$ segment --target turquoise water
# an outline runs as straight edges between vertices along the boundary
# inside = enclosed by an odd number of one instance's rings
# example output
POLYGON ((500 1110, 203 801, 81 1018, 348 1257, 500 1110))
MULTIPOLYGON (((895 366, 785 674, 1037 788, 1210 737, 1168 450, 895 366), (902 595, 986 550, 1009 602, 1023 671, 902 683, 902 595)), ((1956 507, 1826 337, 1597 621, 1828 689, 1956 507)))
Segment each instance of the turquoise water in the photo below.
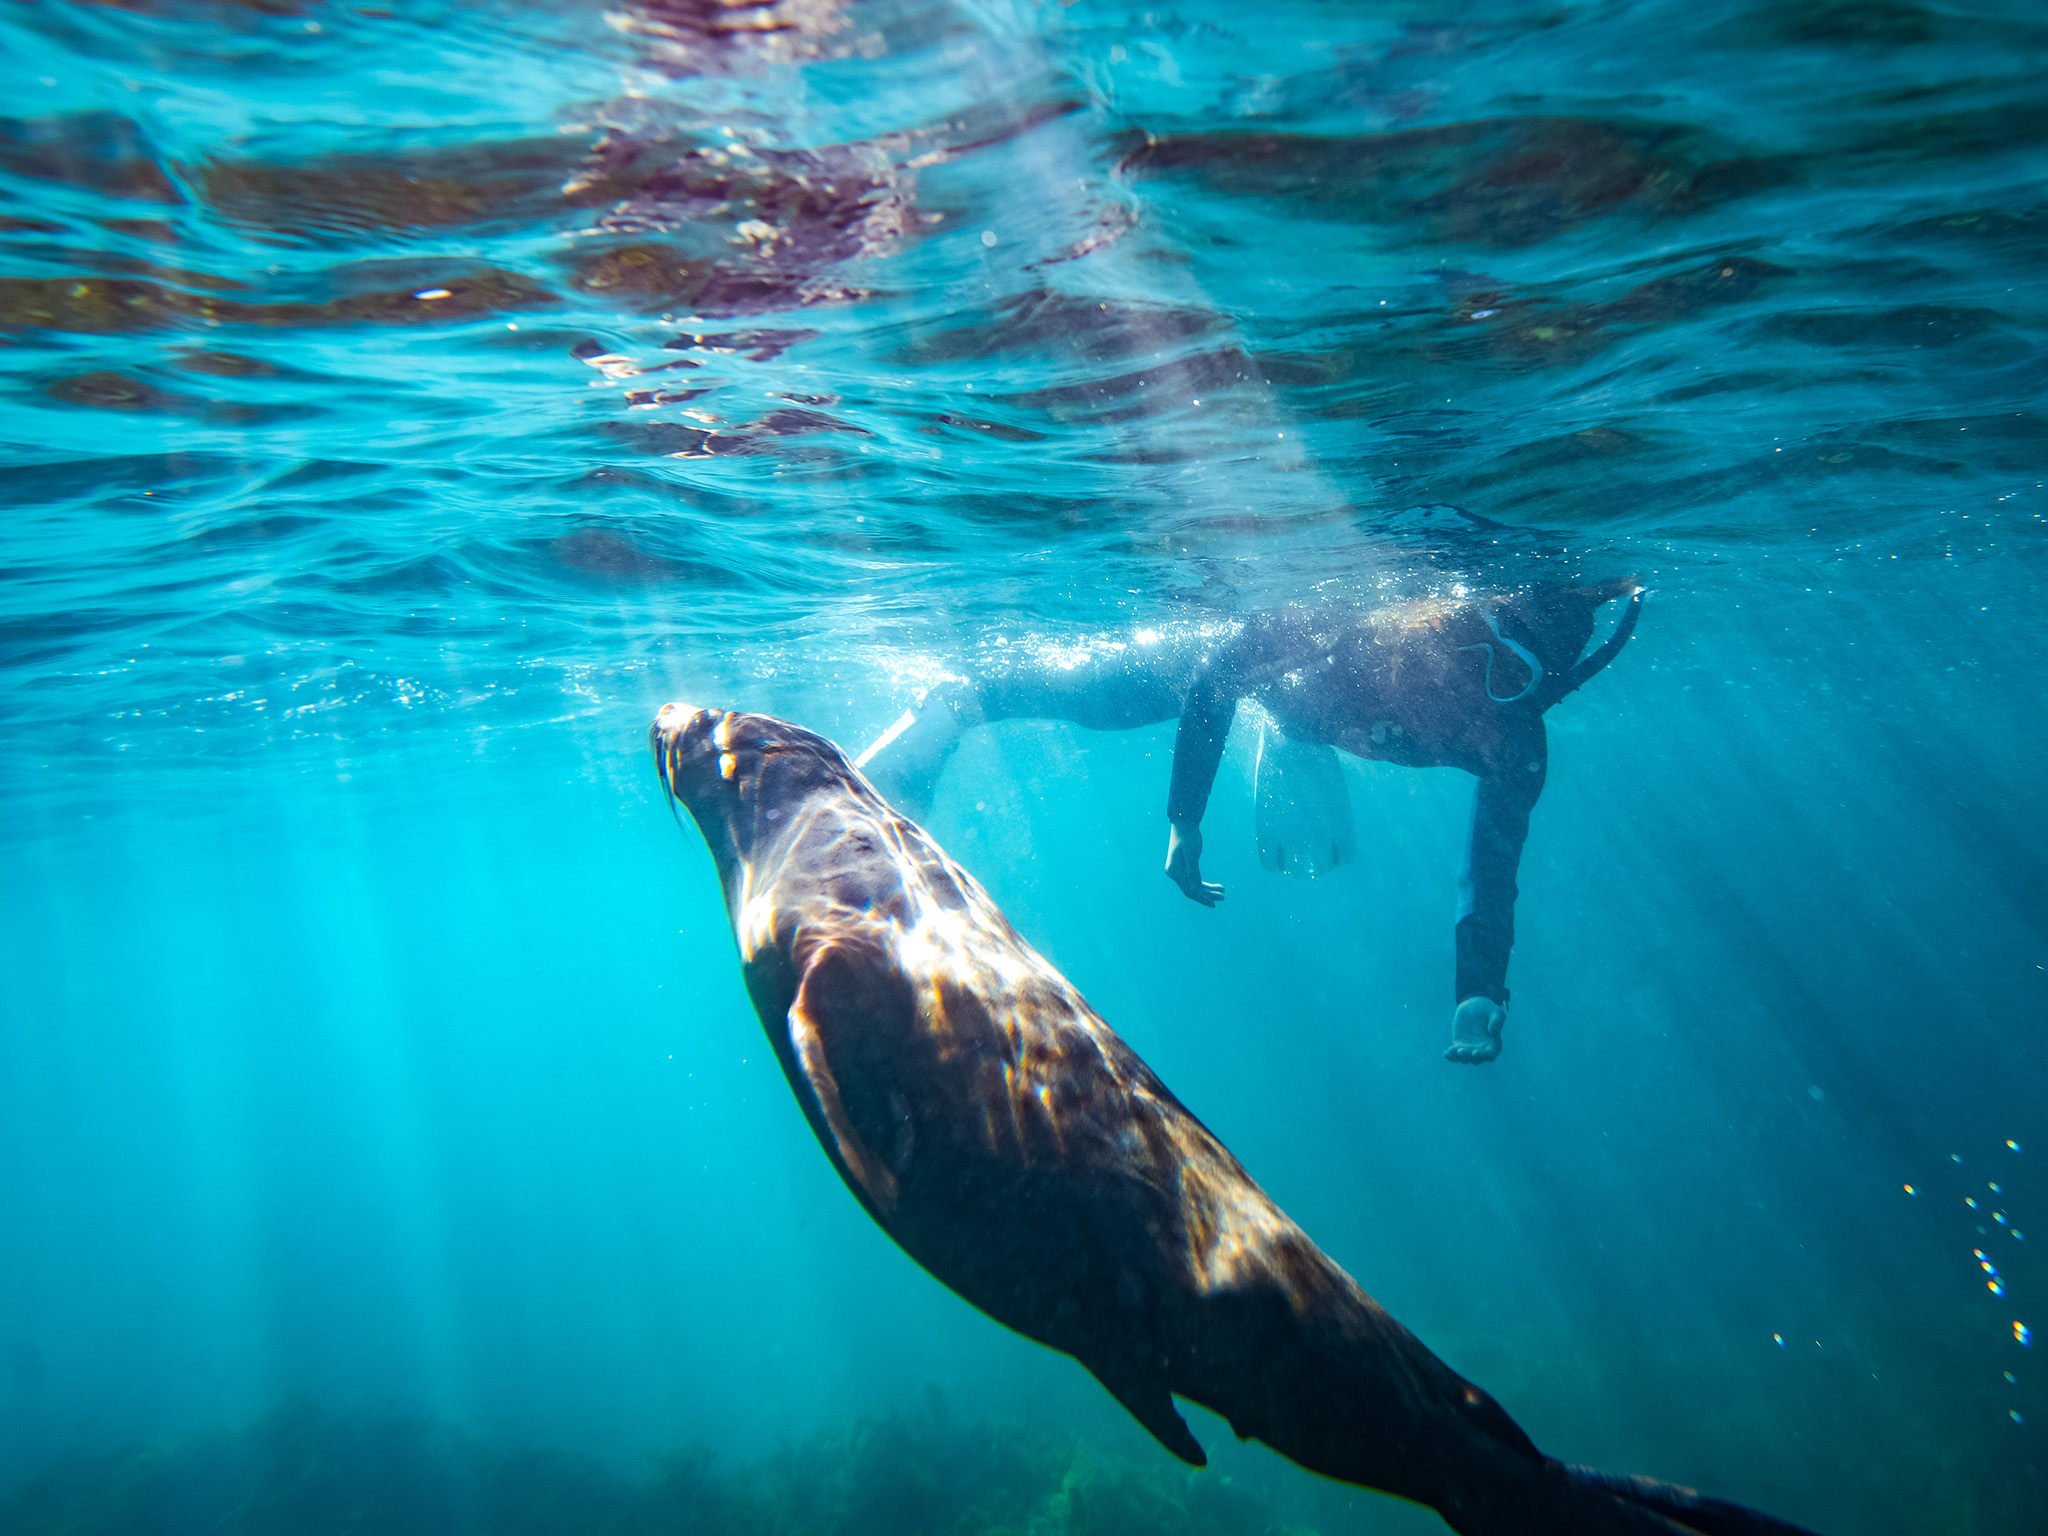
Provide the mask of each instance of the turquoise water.
POLYGON ((1632 574, 1651 589, 1638 635, 1613 667, 1551 715, 1551 773, 1525 856, 1506 1053, 1478 1071, 1442 1061, 1466 775, 1346 760, 1362 859, 1312 882, 1259 868, 1241 722, 1205 826, 1226 906, 1202 911, 1158 876, 1172 724, 1114 734, 1022 719, 971 733, 941 786, 929 827, 1324 1248, 1557 1456, 1702 1485, 1828 1532, 2041 1531, 2048 1404, 2040 1373, 2048 1212, 2048 825, 2041 704, 2048 26, 2033 7, 1912 3, 1116 6, 783 0, 773 7, 48 3, 0 11, 0 500, 0 1491, 0 1530, 185 1530, 1430 1531, 1434 1516, 1302 1474, 1191 1410, 1213 1469, 1184 1473, 1072 1363, 999 1330, 904 1259, 837 1183, 760 1037, 702 842, 671 824, 644 750, 646 721, 670 697, 777 712, 858 747, 938 681, 993 656, 1293 602, 1363 603, 1475 584, 1632 574))

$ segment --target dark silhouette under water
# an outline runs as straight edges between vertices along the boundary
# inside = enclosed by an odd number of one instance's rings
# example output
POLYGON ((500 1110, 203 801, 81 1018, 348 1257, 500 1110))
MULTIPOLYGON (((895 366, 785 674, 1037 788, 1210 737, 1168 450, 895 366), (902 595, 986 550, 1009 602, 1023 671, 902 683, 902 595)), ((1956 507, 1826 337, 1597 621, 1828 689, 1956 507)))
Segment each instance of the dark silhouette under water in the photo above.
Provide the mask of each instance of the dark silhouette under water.
POLYGON ((840 1175, 876 1222, 930 1273, 999 1322, 1078 1359, 1166 1448, 1198 1467, 1207 1459, 1172 1403, 1176 1393, 1222 1414, 1241 1438, 1257 1438, 1312 1471, 1426 1504, 1465 1536, 1517 1533, 1788 1533, 1794 1526, 1649 1479, 1612 1478, 1545 1457, 1498 1404, 1439 1360, 1326 1256, 1007 921, 975 880, 883 800, 832 742, 776 719, 669 704, 650 733, 664 787, 689 809, 716 860, 751 999, 800 1105, 840 1175))

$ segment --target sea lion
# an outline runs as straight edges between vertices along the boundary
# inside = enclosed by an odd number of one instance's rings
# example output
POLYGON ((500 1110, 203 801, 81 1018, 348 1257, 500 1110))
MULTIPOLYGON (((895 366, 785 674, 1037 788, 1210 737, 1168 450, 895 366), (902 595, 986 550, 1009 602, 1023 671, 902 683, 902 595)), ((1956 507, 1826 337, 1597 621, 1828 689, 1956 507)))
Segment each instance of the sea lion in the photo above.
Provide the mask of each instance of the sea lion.
POLYGON ((1309 1470, 1431 1506, 1459 1533, 1789 1533, 1798 1528, 1670 1485, 1588 1472, 1543 1456, 1500 1406, 1437 1359, 1310 1240, 926 833, 893 811, 831 741, 768 716, 666 705, 650 733, 664 789, 687 807, 715 856, 751 999, 809 1123, 856 1199, 906 1252, 949 1288, 1004 1325, 1077 1359, 1168 1449, 1197 1467, 1207 1458, 1171 1402, 1174 1393, 1206 1406, 1309 1470))

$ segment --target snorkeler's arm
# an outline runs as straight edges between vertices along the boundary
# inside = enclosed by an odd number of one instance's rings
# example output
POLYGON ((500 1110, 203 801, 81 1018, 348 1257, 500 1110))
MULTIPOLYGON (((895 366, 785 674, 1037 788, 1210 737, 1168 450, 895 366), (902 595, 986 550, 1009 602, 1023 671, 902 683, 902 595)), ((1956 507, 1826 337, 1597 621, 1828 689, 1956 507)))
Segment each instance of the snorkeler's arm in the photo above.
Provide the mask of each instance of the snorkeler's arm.
POLYGON ((1169 841, 1165 870, 1168 876, 1189 898, 1206 907, 1212 907, 1224 898, 1224 888, 1219 884, 1202 881, 1199 863, 1202 839, 1198 824, 1174 824, 1169 826, 1169 841))
POLYGON ((1538 719, 1497 765, 1479 777, 1464 859, 1458 879, 1455 1000, 1461 1003, 1477 995, 1504 1005, 1507 1000, 1506 975, 1513 942, 1518 869, 1532 810, 1542 790, 1547 771, 1546 735, 1538 719))
POLYGON ((1198 863, 1202 845, 1200 827, 1238 700, 1237 688, 1225 684, 1212 664, 1198 672, 1181 715, 1177 734, 1167 812, 1170 827, 1166 874, 1189 898, 1205 906, 1214 906, 1224 895, 1221 885, 1202 881, 1198 863))
POLYGON ((1177 824, 1198 825, 1203 818, 1238 701, 1238 690, 1218 675, 1218 669, 1210 665, 1197 674, 1179 720, 1167 808, 1168 821, 1177 824))

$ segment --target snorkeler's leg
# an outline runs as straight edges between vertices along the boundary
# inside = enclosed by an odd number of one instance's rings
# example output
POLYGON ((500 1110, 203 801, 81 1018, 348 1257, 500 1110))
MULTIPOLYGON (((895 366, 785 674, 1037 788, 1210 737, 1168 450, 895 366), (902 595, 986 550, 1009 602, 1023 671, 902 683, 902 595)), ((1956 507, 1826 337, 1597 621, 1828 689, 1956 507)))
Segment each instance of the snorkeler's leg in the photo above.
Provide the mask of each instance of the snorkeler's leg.
POLYGON ((855 763, 886 798, 913 819, 921 820, 929 815, 939 779, 966 730, 983 717, 972 689, 950 682, 933 687, 920 702, 908 710, 861 753, 855 763))
POLYGON ((1067 721, 1088 729, 1121 730, 1171 720, 1180 714, 1191 678, 1210 642, 1200 632, 1183 628, 1143 639, 1065 648, 1055 653, 1018 645, 983 656, 971 681, 949 681, 935 686, 863 751, 856 762, 885 795, 915 819, 928 815, 941 775, 967 729, 1010 718, 1067 721))
POLYGON ((1255 830, 1260 862, 1268 870, 1314 877, 1356 858, 1356 834, 1350 798, 1335 747, 1294 742, 1269 719, 1262 724, 1255 774, 1255 830))
POLYGON ((1079 643, 1048 652, 1011 646, 1001 660, 981 670, 976 692, 985 720, 1016 718, 1065 721, 1089 730, 1124 731, 1175 719, 1181 714, 1192 679, 1215 642, 1200 632, 1185 626, 1165 632, 1142 631, 1143 638, 1079 643))
POLYGON ((1448 1061, 1480 1065, 1498 1057, 1508 998, 1506 973, 1513 940, 1518 868, 1531 811, 1541 793, 1547 769, 1547 741, 1539 718, 1501 764, 1479 778, 1465 856, 1458 883, 1459 898, 1456 928, 1456 1006, 1448 1061))

